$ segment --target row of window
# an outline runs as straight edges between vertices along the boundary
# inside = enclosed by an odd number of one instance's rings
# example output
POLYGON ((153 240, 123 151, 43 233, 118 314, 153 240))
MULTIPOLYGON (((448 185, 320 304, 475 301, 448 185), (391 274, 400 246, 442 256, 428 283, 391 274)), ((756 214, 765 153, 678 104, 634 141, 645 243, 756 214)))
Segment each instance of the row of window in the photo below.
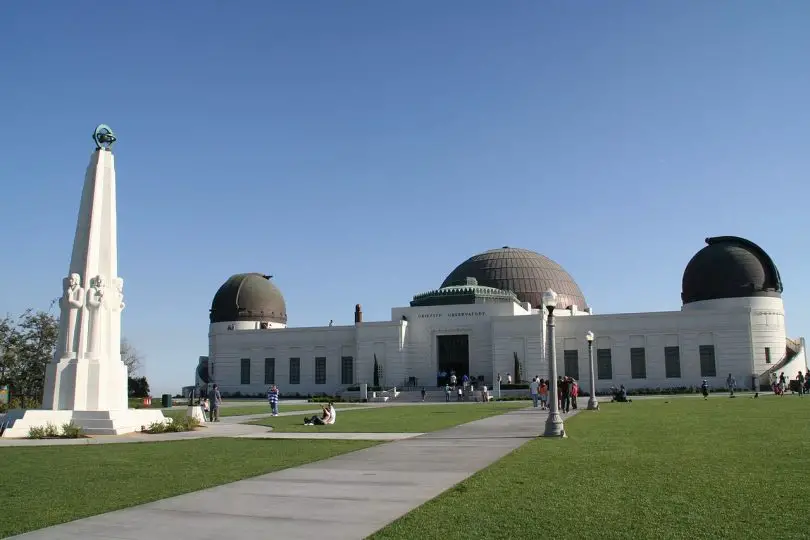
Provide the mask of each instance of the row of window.
MULTIPOLYGON (((717 377, 714 345, 699 345, 700 369, 701 377, 717 377)), ((630 349, 631 378, 636 379, 647 379, 646 348, 642 347, 635 347, 630 349)), ((597 378, 601 380, 613 380, 612 349, 596 349, 596 362, 597 378)), ((676 346, 664 347, 665 367, 665 378, 681 378, 680 348, 676 346)), ((578 350, 564 350, 564 374, 579 380, 579 367, 578 350)))
MULTIPOLYGON (((353 370, 354 360, 352 356, 345 356, 341 358, 341 384, 353 384, 354 380, 353 370)), ((289 378, 288 383, 291 385, 297 385, 301 383, 301 358, 292 356, 289 360, 289 378)), ((327 357, 314 357, 314 364, 315 384, 326 384, 327 362, 327 357)), ((275 374, 276 362, 276 358, 265 358, 264 367, 264 384, 268 385, 277 383, 275 374)), ((241 358, 241 375, 240 380, 243 385, 251 384, 251 358, 241 358)))

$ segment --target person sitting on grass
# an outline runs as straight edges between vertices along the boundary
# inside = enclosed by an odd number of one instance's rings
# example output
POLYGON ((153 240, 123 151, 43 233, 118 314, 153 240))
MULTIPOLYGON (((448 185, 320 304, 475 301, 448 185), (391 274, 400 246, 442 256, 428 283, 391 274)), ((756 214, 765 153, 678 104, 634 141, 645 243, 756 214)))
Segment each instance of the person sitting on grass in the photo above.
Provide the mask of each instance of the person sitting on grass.
POLYGON ((316 414, 309 418, 305 418, 304 425, 329 425, 334 424, 336 412, 335 412, 333 404, 331 402, 327 405, 322 406, 323 415, 319 418, 316 414))

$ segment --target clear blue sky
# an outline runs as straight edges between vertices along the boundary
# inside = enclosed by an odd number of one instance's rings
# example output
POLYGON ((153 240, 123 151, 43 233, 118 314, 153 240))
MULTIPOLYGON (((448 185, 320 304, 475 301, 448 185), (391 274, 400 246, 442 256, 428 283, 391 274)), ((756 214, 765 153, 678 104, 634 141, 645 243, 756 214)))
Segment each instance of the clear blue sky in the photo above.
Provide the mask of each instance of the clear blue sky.
POLYGON ((111 125, 119 137, 117 147, 120 275, 127 281, 124 333, 146 357, 146 373, 157 393, 192 383, 198 355, 207 355, 208 309, 217 287, 234 272, 270 272, 286 297, 291 326, 350 324, 355 303, 362 303, 367 320, 387 320, 392 306, 405 306, 413 294, 436 287, 455 266, 474 253, 504 245, 534 249, 561 263, 574 277, 598 313, 679 309, 681 271, 708 235, 740 235, 757 242, 772 255, 783 275, 789 332, 796 337, 808 329, 808 188, 810 124, 810 3, 805 1, 645 2, 632 1, 324 0, 305 2, 8 2, 0 8, 0 210, 4 231, 0 310, 18 314, 28 307, 47 309, 67 271, 84 171, 93 146, 90 136, 97 122, 111 125))

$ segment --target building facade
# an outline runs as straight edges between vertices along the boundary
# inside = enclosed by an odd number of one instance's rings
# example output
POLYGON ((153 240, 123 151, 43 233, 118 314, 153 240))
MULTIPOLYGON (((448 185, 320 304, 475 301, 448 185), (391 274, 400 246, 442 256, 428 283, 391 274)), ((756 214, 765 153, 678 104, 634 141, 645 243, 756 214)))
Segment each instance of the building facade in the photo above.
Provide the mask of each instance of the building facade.
POLYGON ((791 378, 807 368, 803 337, 792 341, 786 337, 781 275, 769 255, 750 241, 736 237, 707 238, 706 245, 687 263, 682 282, 682 307, 679 311, 596 315, 588 305, 578 285, 561 266, 544 256, 528 250, 505 247, 477 254, 456 267, 438 289, 416 295, 407 307, 394 307, 389 321, 364 322, 361 305, 355 306, 355 325, 295 328, 287 327, 286 303, 271 277, 255 273, 233 275, 216 291, 210 315, 208 357, 202 357, 195 373, 197 384, 217 382, 225 394, 263 394, 270 384, 277 384, 284 395, 335 394, 359 383, 378 382, 385 387, 436 387, 451 373, 466 374, 491 386, 498 375, 524 380, 548 376, 547 311, 542 306, 542 293, 550 288, 559 294, 555 311, 557 373, 575 377, 586 389, 590 382, 587 331, 593 332, 594 374, 598 391, 623 384, 628 388, 657 388, 698 386, 704 378, 713 386, 723 386, 730 372, 741 388, 766 383, 773 373, 783 372, 791 378))

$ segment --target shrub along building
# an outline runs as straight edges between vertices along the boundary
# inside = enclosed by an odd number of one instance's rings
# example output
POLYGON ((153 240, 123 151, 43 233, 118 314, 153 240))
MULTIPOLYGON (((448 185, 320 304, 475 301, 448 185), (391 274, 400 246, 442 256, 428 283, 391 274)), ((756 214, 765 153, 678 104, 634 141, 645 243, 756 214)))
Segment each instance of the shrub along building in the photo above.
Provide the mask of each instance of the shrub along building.
POLYGON ((210 314, 209 357, 201 357, 196 373, 197 383, 217 382, 225 394, 262 394, 270 384, 278 384, 283 394, 333 394, 361 382, 372 383, 376 372, 382 386, 433 387, 444 382, 442 377, 454 371, 460 379, 464 373, 491 386, 499 373, 526 380, 536 375, 547 378, 546 310, 542 308, 542 293, 549 288, 559 294, 555 312, 558 373, 573 376, 586 388, 589 383, 588 344, 585 333, 592 330, 597 390, 623 385, 630 389, 696 386, 705 378, 714 386, 723 386, 730 372, 740 388, 767 382, 772 373, 784 372, 791 377, 807 369, 804 338, 793 340, 786 338, 782 279, 772 259, 759 246, 739 237, 707 238, 706 245, 687 263, 682 282, 682 308, 678 311, 594 315, 578 285, 559 264, 533 251, 508 247, 492 250, 470 257, 449 274, 439 289, 415 295, 409 307, 394 307, 390 321, 365 322, 360 305, 355 306, 355 325, 290 328, 284 298, 269 276, 256 273, 237 274, 228 279, 215 294, 210 314))

